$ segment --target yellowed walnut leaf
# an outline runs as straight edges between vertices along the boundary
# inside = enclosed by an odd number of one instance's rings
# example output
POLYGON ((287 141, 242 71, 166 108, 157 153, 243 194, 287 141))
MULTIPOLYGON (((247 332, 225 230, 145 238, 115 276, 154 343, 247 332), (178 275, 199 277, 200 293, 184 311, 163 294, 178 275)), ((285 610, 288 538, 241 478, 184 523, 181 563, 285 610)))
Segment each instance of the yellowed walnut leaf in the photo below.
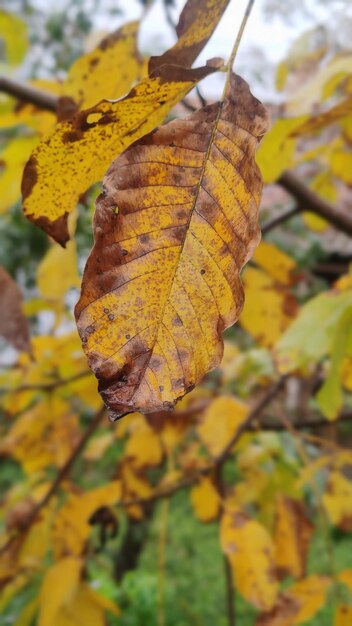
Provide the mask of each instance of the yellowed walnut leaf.
POLYGON ((330 125, 352 114, 352 96, 349 97, 324 112, 317 115, 313 116, 292 132, 292 136, 303 136, 320 131, 330 125))
POLYGON ((18 65, 22 61, 28 47, 27 30, 25 22, 16 15, 0 10, 0 41, 4 41, 5 51, 5 59, 12 65, 18 65))
POLYGON ((38 622, 38 626, 51 626, 57 623, 57 619, 61 610, 66 607, 69 606, 78 589, 83 563, 80 559, 68 556, 62 559, 49 568, 46 572, 40 591, 40 609, 38 622))
POLYGON ((276 181, 285 169, 291 168, 295 162, 295 153, 297 140, 291 136, 293 130, 301 125, 306 120, 306 116, 276 120, 259 147, 257 157, 258 164, 261 170, 265 183, 272 183, 276 181))
POLYGON ((162 459, 163 453, 160 438, 143 416, 139 415, 132 421, 130 434, 125 449, 125 457, 128 458, 131 465, 136 468, 158 466, 162 459))
POLYGON ((335 613, 333 626, 350 626, 352 623, 352 606, 350 605, 344 604, 340 604, 337 608, 335 613))
POLYGON ((248 518, 244 512, 237 508, 229 509, 223 515, 220 526, 220 537, 222 549, 228 558, 234 574, 236 587, 243 597, 254 606, 260 610, 267 611, 271 610, 275 604, 278 592, 278 583, 276 579, 274 567, 274 549, 272 541, 266 529, 258 521, 248 518))
POLYGON ((198 434, 201 440, 213 457, 217 457, 229 443, 245 420, 248 414, 248 407, 242 402, 229 395, 222 395, 212 401, 205 411, 200 423, 197 427, 198 434))
POLYGON ((292 626, 295 617, 299 611, 299 602, 285 593, 281 593, 278 597, 276 604, 270 611, 265 611, 258 616, 255 626, 292 626))
POLYGON ((218 491, 217 491, 213 482, 210 478, 204 477, 200 481, 196 486, 192 488, 190 495, 191 501, 195 515, 201 522, 209 522, 217 519, 220 509, 221 500, 218 491))
POLYGON ((21 186, 20 182, 24 166, 32 151, 38 143, 39 140, 37 136, 21 136, 12 138, 0 154, 0 214, 5 212, 20 198, 21 186))
POLYGON ((254 337, 262 346, 270 347, 280 338, 282 334, 290 325, 295 317, 298 307, 296 300, 289 290, 287 285, 280 283, 274 279, 266 272, 260 269, 251 267, 246 269, 243 279, 245 289, 246 297, 242 313, 240 319, 241 326, 254 337))
POLYGON ((170 408, 220 362, 223 350, 222 331, 237 320, 243 304, 243 289, 239 273, 258 243, 259 233, 257 215, 262 188, 261 176, 254 159, 256 147, 267 127, 267 115, 263 106, 250 93, 247 83, 233 73, 231 92, 224 102, 211 105, 182 120, 175 120, 144 137, 114 161, 104 180, 104 193, 98 198, 94 222, 95 243, 84 272, 81 296, 75 311, 78 329, 91 367, 99 380, 99 389, 105 402, 115 416, 135 410, 148 413, 170 408))
POLYGON ((178 40, 174 46, 161 55, 152 57, 149 62, 149 71, 151 72, 162 65, 179 65, 185 67, 191 67, 193 63, 211 36, 228 4, 230 0, 188 0, 183 9, 176 29, 178 40))
POLYGON ((65 554, 80 555, 84 548, 85 543, 89 536, 91 531, 89 520, 94 512, 103 506, 113 505, 121 499, 121 481, 113 481, 101 487, 96 488, 79 495, 71 495, 60 510, 56 518, 53 536, 54 551, 57 558, 65 554))
POLYGON ((87 109, 103 99, 116 99, 126 94, 133 84, 140 76, 141 62, 138 56, 137 47, 138 22, 131 22, 123 26, 103 39, 95 49, 77 59, 70 68, 66 79, 63 85, 62 90, 65 95, 70 97, 76 102, 80 109, 87 109))
POLYGON ((332 174, 345 183, 350 186, 352 186, 352 150, 342 149, 337 149, 332 152, 329 160, 332 174))
POLYGON ((23 350, 30 351, 29 329, 27 320, 22 310, 22 295, 20 289, 12 278, 1 265, 0 268, 0 305, 1 309, 0 324, 0 337, 4 338, 9 343, 18 350, 23 350))
POLYGON ((23 175, 22 184, 24 214, 64 246, 69 237, 67 222, 68 215, 75 207, 80 195, 95 182, 101 180, 107 168, 116 156, 135 141, 158 125, 177 102, 202 78, 215 71, 210 66, 191 70, 163 66, 152 75, 140 82, 123 98, 114 102, 103 100, 91 108, 77 112, 71 119, 61 122, 48 134, 44 137, 27 162, 23 175))
POLYGON ((326 490, 323 496, 323 503, 332 524, 340 526, 350 525, 352 521, 352 482, 343 476, 343 474, 337 471, 331 473, 329 478, 326 490))
POLYGON ((293 275, 297 267, 295 260, 272 243, 262 241, 253 255, 253 261, 268 273, 273 278, 286 285, 292 284, 294 278, 293 275))
POLYGON ((331 584, 331 580, 327 577, 317 575, 313 574, 289 587, 286 591, 289 595, 292 598, 298 602, 300 606, 299 610, 290 624, 293 626, 304 623, 311 619, 326 603, 328 590, 331 584))
POLYGON ((276 561, 280 574, 284 575, 291 575, 296 578, 300 577, 304 574, 308 547, 310 539, 314 530, 314 526, 306 516, 303 507, 301 503, 281 495, 277 498, 276 505, 275 534, 274 534, 276 561))

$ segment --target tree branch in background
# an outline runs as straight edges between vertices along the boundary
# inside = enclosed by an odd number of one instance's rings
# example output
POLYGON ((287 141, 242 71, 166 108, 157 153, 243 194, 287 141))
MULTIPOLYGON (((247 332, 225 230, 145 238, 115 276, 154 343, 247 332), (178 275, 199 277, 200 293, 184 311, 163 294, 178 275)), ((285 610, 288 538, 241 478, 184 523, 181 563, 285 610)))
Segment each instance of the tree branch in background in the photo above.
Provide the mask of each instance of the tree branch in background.
POLYGON ((20 100, 33 104, 39 107, 56 113, 59 101, 59 97, 58 96, 47 91, 42 90, 25 83, 19 82, 7 77, 0 75, 0 92, 3 92, 15 97, 20 100))
POLYGON ((326 201, 304 184, 298 176, 292 171, 287 170, 278 178, 277 183, 286 190, 289 194, 295 198, 300 211, 309 211, 314 213, 325 219, 339 230, 352 236, 352 217, 351 213, 342 211, 326 201))
POLYGON ((288 209, 280 211, 276 216, 269 220, 261 226, 262 235, 266 234, 281 224, 290 219, 301 212, 300 206, 296 205, 288 209))

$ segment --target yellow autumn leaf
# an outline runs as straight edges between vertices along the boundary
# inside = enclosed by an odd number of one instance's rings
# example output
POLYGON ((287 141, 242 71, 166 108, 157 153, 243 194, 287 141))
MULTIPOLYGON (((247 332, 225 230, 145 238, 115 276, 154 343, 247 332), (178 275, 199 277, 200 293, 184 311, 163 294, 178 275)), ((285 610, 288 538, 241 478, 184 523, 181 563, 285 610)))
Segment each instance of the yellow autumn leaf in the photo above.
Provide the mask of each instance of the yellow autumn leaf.
POLYGON ((62 559, 53 565, 46 571, 39 594, 40 606, 38 622, 38 626, 50 626, 57 625, 57 619, 62 609, 70 605, 78 589, 83 563, 80 559, 68 556, 62 559))
POLYGON ((343 77, 351 74, 352 55, 347 52, 334 56, 328 63, 321 66, 317 72, 308 80, 302 83, 302 86, 295 90, 294 95, 285 105, 285 111, 287 115, 300 115, 306 113, 310 113, 312 106, 323 98, 332 95, 341 82, 343 77), (335 81, 338 76, 339 80, 335 81))
POLYGON ((53 537, 54 551, 57 559, 64 554, 80 555, 89 536, 91 531, 89 520, 94 512, 103 506, 110 506, 118 502, 121 497, 121 481, 113 481, 103 486, 87 491, 80 495, 70 495, 66 502, 57 515, 55 522, 53 537))
POLYGON ((6 12, 0 9, 0 41, 4 41, 5 53, 5 57, 9 64, 14 65, 18 65, 23 59, 26 53, 28 45, 27 32, 27 28, 25 22, 17 16, 6 12))
POLYGON ((25 215, 60 243, 65 244, 69 237, 67 226, 67 216, 75 207, 80 195, 90 186, 101 179, 113 159, 124 149, 158 125, 172 108, 200 79, 213 72, 213 68, 208 67, 191 70, 170 68, 163 66, 151 76, 141 81, 123 98, 114 102, 103 100, 91 108, 78 112, 69 120, 59 123, 50 133, 46 135, 32 154, 25 168, 22 181, 23 202, 25 215))
POLYGON ((57 244, 52 245, 38 266, 37 273, 37 286, 42 297, 50 301, 61 301, 68 290, 74 287, 79 287, 80 281, 77 269, 77 254, 75 242, 71 241, 67 245, 65 251, 57 244))
MULTIPOLYGON (((56 614, 54 626, 106 626, 105 611, 107 610, 117 616, 120 612, 116 604, 103 597, 92 589, 88 584, 81 582, 68 602, 60 608, 56 614)), ((38 626, 41 626, 39 622, 38 626)))
POLYGON ((243 302, 243 291, 238 271, 248 259, 258 241, 257 211, 262 189, 260 173, 254 161, 256 147, 267 127, 267 114, 263 106, 250 93, 247 83, 232 73, 229 94, 223 102, 198 111, 183 120, 174 120, 141 139, 114 161, 104 180, 106 194, 98 199, 95 217, 95 243, 85 269, 80 299, 75 308, 77 325, 88 360, 99 381, 99 391, 114 417, 133 410, 150 413, 170 408, 220 362, 222 354, 222 331, 237 321, 243 302))
POLYGON ((327 593, 331 584, 331 578, 313 574, 296 583, 287 589, 286 591, 294 600, 298 601, 300 607, 296 614, 290 623, 293 626, 304 623, 311 619, 325 604, 327 599, 327 593))
POLYGON ((258 521, 251 519, 238 508, 234 507, 226 510, 222 517, 220 525, 220 537, 222 549, 229 561, 234 574, 236 587, 246 600, 260 610, 268 611, 274 606, 278 592, 278 583, 275 576, 274 547, 270 536, 265 528, 258 521))
POLYGON ((286 285, 291 285, 293 278, 293 273, 297 267, 295 260, 290 256, 281 250, 276 245, 262 240, 253 256, 253 261, 268 273, 273 278, 279 282, 286 285))
POLYGON ((296 314, 298 306, 296 301, 286 286, 273 279, 268 273, 260 269, 251 267, 246 269, 243 279, 246 297, 243 309, 240 318, 240 323, 243 328, 253 336, 263 347, 271 347, 275 342, 279 340, 283 333, 291 324, 296 314))
POLYGON ((313 524, 309 521, 305 514, 302 504, 297 501, 292 500, 280 494, 276 500, 276 513, 274 539, 275 545, 275 558, 278 569, 284 575, 291 575, 296 578, 300 577, 304 574, 308 547, 314 528, 313 524))
POLYGON ((113 432, 107 432, 93 438, 89 441, 83 454, 83 458, 89 461, 99 461, 104 455, 107 450, 114 441, 114 436, 113 432))
POLYGON ((220 509, 221 500, 218 491, 217 491, 213 482, 210 478, 204 477, 200 481, 196 486, 192 488, 190 495, 192 506, 195 514, 198 519, 203 522, 209 522, 217 519, 220 509))
POLYGON ((345 183, 350 186, 352 186, 352 150, 342 150, 337 149, 332 152, 329 161, 332 174, 345 183))
POLYGON ((261 143, 258 150, 256 159, 263 176, 264 182, 268 184, 276 181, 284 170, 292 167, 295 162, 295 153, 297 140, 291 136, 293 130, 298 127, 306 120, 306 116, 276 120, 267 134, 261 143))
MULTIPOLYGON (((326 200, 334 204, 337 198, 337 189, 332 176, 330 170, 326 170, 316 175, 310 184, 311 189, 326 200)), ((317 232, 324 232, 329 226, 328 222, 320 216, 310 212, 304 212, 303 216, 304 220, 308 227, 317 232)))
POLYGON ((248 414, 248 407, 242 402, 231 396, 222 395, 212 401, 205 411, 202 419, 200 423, 197 427, 198 434, 202 442, 206 447, 212 456, 216 458, 229 443, 234 436, 245 421, 248 414))
POLYGON ((24 470, 28 474, 36 472, 50 465, 62 466, 74 448, 80 435, 78 416, 72 413, 67 403, 58 396, 52 396, 45 401, 35 404, 18 417, 1 443, 1 453, 11 454, 13 458, 21 462, 24 470))
POLYGON ((6 212, 20 197, 21 190, 20 181, 25 164, 35 146, 38 144, 38 138, 35 136, 21 136, 11 139, 0 155, 0 214, 6 212))
POLYGON ((333 626, 350 626, 352 623, 352 606, 345 604, 340 604, 335 611, 334 622, 333 626))
POLYGON ((341 472, 333 471, 330 476, 328 482, 327 487, 323 496, 323 503, 332 524, 336 525, 340 525, 351 520, 352 518, 352 482, 345 478, 341 472))
POLYGON ((78 105, 80 109, 88 109, 103 99, 110 100, 119 98, 126 93, 140 76, 141 63, 138 56, 137 47, 138 22, 132 22, 124 25, 116 31, 106 36, 95 49, 77 59, 70 68, 62 89, 65 96, 70 96, 78 105))
POLYGON ((162 459, 163 453, 160 438, 156 432, 149 425, 144 417, 140 415, 137 416, 131 424, 130 433, 125 449, 125 456, 134 468, 151 467, 159 465, 162 459))
POLYGON ((346 585, 349 590, 352 591, 352 569, 347 569, 340 571, 337 575, 338 580, 346 585))
POLYGON ((193 63, 211 36, 228 4, 230 0, 188 0, 185 5, 181 13, 176 29, 178 39, 174 46, 159 56, 152 56, 149 62, 149 72, 153 71, 157 68, 163 65, 175 65, 185 67, 191 67, 193 63))

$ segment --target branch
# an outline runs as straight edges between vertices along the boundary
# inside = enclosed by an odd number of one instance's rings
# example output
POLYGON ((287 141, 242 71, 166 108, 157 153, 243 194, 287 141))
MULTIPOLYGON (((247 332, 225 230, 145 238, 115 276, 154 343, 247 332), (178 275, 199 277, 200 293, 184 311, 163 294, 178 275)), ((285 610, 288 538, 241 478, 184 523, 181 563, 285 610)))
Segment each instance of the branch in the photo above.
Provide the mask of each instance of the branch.
POLYGON ((47 91, 42 90, 25 83, 18 82, 5 76, 0 75, 0 92, 4 92, 21 100, 35 105, 39 107, 56 113, 59 101, 59 97, 58 96, 47 91))
POLYGON ((58 379, 54 381, 47 383, 29 384, 25 384, 17 388, 0 388, 0 393, 19 393, 27 391, 52 391, 62 386, 64 386, 82 378, 91 375, 91 373, 89 370, 85 370, 76 374, 69 378, 65 379, 58 379))
MULTIPOLYGON (((296 211, 309 211, 314 213, 325 219, 339 230, 349 235, 352 235, 352 217, 350 213, 341 211, 326 201, 304 184, 296 174, 292 171, 287 170, 278 178, 277 183, 281 186, 293 196, 297 202, 297 206, 296 211)), ((285 220, 290 217, 295 213, 286 213, 285 220)), ((268 223, 265 227, 268 232, 268 223)))
POLYGON ((97 412, 90 423, 87 429, 82 436, 79 442, 65 463, 61 468, 46 494, 44 496, 35 506, 29 515, 25 517, 20 527, 15 534, 13 534, 1 549, 0 554, 4 553, 12 544, 18 536, 27 530, 31 526, 38 516, 41 510, 50 502, 52 498, 57 492, 61 484, 68 476, 74 464, 80 455, 86 444, 91 436, 99 426, 106 412, 105 406, 103 406, 97 412))
POLYGON ((301 207, 298 205, 296 205, 284 211, 282 211, 276 216, 266 222, 261 228, 262 236, 275 228, 282 223, 290 219, 301 212, 301 207))

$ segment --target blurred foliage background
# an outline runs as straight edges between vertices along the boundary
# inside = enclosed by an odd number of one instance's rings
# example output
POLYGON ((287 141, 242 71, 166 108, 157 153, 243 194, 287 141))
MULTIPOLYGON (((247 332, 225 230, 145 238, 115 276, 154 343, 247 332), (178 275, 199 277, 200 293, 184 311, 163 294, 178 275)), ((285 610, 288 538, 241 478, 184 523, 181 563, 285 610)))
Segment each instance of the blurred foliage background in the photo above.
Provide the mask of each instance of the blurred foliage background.
MULTIPOLYGON (((74 626, 80 624, 122 626, 224 626, 232 623, 230 604, 234 602, 238 625, 245 626, 349 626, 352 622, 352 408, 351 263, 352 107, 352 58, 348 1, 343 1, 304 3, 257 0, 267 26, 280 20, 294 31, 300 20, 310 27, 298 31, 280 64, 272 62, 254 45, 249 69, 240 55, 238 69, 250 83, 252 92, 268 90, 267 104, 274 122, 257 155, 266 185, 260 215, 264 239, 243 277, 247 301, 239 324, 227 331, 222 365, 177 406, 175 413, 144 417, 134 414, 112 425, 103 414, 94 376, 89 372, 73 320, 73 307, 78 298, 80 279, 92 242, 92 219, 99 183, 82 196, 71 224, 74 239, 64 250, 23 217, 20 196, 21 170, 37 142, 55 123, 55 113, 31 108, 0 92, 0 263, 17 284, 23 296, 23 309, 30 326, 31 353, 19 352, 0 337, 1 463, 0 625, 74 626), (218 475, 200 473, 233 438, 265 394, 277 385, 276 393, 227 456, 218 475), (224 558, 231 540, 221 511, 225 499, 243 516, 243 550, 235 563, 224 558), (75 462, 30 527, 23 528, 23 520, 32 514, 73 454, 75 462), (152 497, 171 486, 180 485, 171 498, 152 497), (92 431, 80 456, 74 451, 93 423, 92 431), (182 479, 196 473, 199 478, 183 488, 182 479), (293 190, 284 174, 295 172, 293 190), (235 578, 236 593, 231 592, 231 575, 235 578)), ((67 0, 60 4, 22 0, 2 0, 0 15, 0 69, 3 74, 55 93, 75 60, 96 46, 103 34, 101 24, 120 24, 130 16, 125 3, 111 0, 67 0)), ((188 107, 199 107, 199 98, 194 91, 171 114, 185 116, 188 107)), ((176 18, 180 8, 168 1, 165 14, 176 18)), ((216 97, 199 86, 206 101, 216 97)), ((232 2, 227 16, 237 8, 232 2)))

